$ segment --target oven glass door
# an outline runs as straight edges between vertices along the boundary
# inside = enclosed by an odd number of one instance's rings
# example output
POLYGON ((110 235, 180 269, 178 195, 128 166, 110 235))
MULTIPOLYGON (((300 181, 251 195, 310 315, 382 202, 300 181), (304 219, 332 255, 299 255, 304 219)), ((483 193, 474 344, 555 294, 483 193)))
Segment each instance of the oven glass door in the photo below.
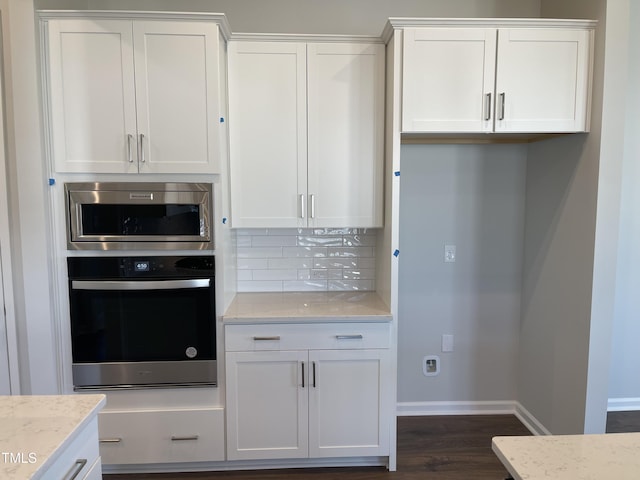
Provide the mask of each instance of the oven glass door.
POLYGON ((71 317, 72 351, 74 363, 132 362, 145 362, 191 360, 215 360, 215 311, 212 278, 191 280, 123 281, 89 281, 73 280, 71 287, 71 317))

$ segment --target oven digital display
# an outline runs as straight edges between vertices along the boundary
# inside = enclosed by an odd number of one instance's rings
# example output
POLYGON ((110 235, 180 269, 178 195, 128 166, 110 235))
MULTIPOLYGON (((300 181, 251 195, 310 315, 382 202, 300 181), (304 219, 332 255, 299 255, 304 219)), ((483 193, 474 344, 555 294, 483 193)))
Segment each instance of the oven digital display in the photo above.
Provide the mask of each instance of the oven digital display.
POLYGON ((137 272, 146 272, 150 271, 150 262, 148 261, 141 261, 139 260, 134 262, 134 271, 137 272))

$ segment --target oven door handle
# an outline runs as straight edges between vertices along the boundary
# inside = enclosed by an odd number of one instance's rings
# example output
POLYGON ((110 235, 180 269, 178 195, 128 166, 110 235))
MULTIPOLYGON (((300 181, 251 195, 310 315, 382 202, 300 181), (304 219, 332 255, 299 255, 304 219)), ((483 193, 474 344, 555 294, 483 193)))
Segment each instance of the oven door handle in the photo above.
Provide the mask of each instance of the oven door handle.
POLYGON ((180 289, 210 287, 211 279, 207 278, 205 279, 166 280, 152 281, 94 281, 72 280, 72 289, 79 290, 159 290, 180 289))

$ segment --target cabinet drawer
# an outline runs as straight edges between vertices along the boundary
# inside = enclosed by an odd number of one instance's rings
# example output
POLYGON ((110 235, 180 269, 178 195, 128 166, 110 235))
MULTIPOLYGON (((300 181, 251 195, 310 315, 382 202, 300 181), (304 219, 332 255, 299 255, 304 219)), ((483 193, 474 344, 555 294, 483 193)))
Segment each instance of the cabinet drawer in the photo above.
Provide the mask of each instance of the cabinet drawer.
POLYGON ((63 478, 71 478, 75 472, 77 479, 92 478, 87 476, 99 458, 98 445, 98 427, 96 419, 93 419, 65 449, 60 456, 46 472, 43 478, 50 478, 54 479, 63 478))
POLYGON ((224 460, 224 411, 221 407, 212 409, 148 411, 104 411, 99 414, 100 448, 103 464, 136 464, 213 461, 224 460))
POLYGON ((101 459, 99 457, 87 472, 83 480, 102 480, 101 459))
POLYGON ((225 332, 225 343, 226 351, 292 350, 309 349, 382 349, 389 348, 389 323, 354 323, 306 324, 264 324, 242 325, 226 325, 225 332))

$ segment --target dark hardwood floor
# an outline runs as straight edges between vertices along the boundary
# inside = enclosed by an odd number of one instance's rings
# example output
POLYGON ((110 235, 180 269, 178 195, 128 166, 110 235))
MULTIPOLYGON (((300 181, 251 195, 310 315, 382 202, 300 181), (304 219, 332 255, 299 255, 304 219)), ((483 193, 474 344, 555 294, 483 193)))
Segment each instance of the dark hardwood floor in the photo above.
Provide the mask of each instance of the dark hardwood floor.
POLYGON ((218 472, 120 475, 105 475, 104 480, 255 480, 262 479, 281 480, 419 480, 504 480, 508 474, 491 450, 491 438, 497 435, 529 435, 529 431, 513 415, 488 415, 484 416, 454 416, 398 417, 398 449, 397 472, 389 472, 383 467, 362 467, 218 472))
POLYGON ((607 416, 606 433, 617 433, 640 432, 640 411, 622 411, 618 412, 609 412, 607 416))

